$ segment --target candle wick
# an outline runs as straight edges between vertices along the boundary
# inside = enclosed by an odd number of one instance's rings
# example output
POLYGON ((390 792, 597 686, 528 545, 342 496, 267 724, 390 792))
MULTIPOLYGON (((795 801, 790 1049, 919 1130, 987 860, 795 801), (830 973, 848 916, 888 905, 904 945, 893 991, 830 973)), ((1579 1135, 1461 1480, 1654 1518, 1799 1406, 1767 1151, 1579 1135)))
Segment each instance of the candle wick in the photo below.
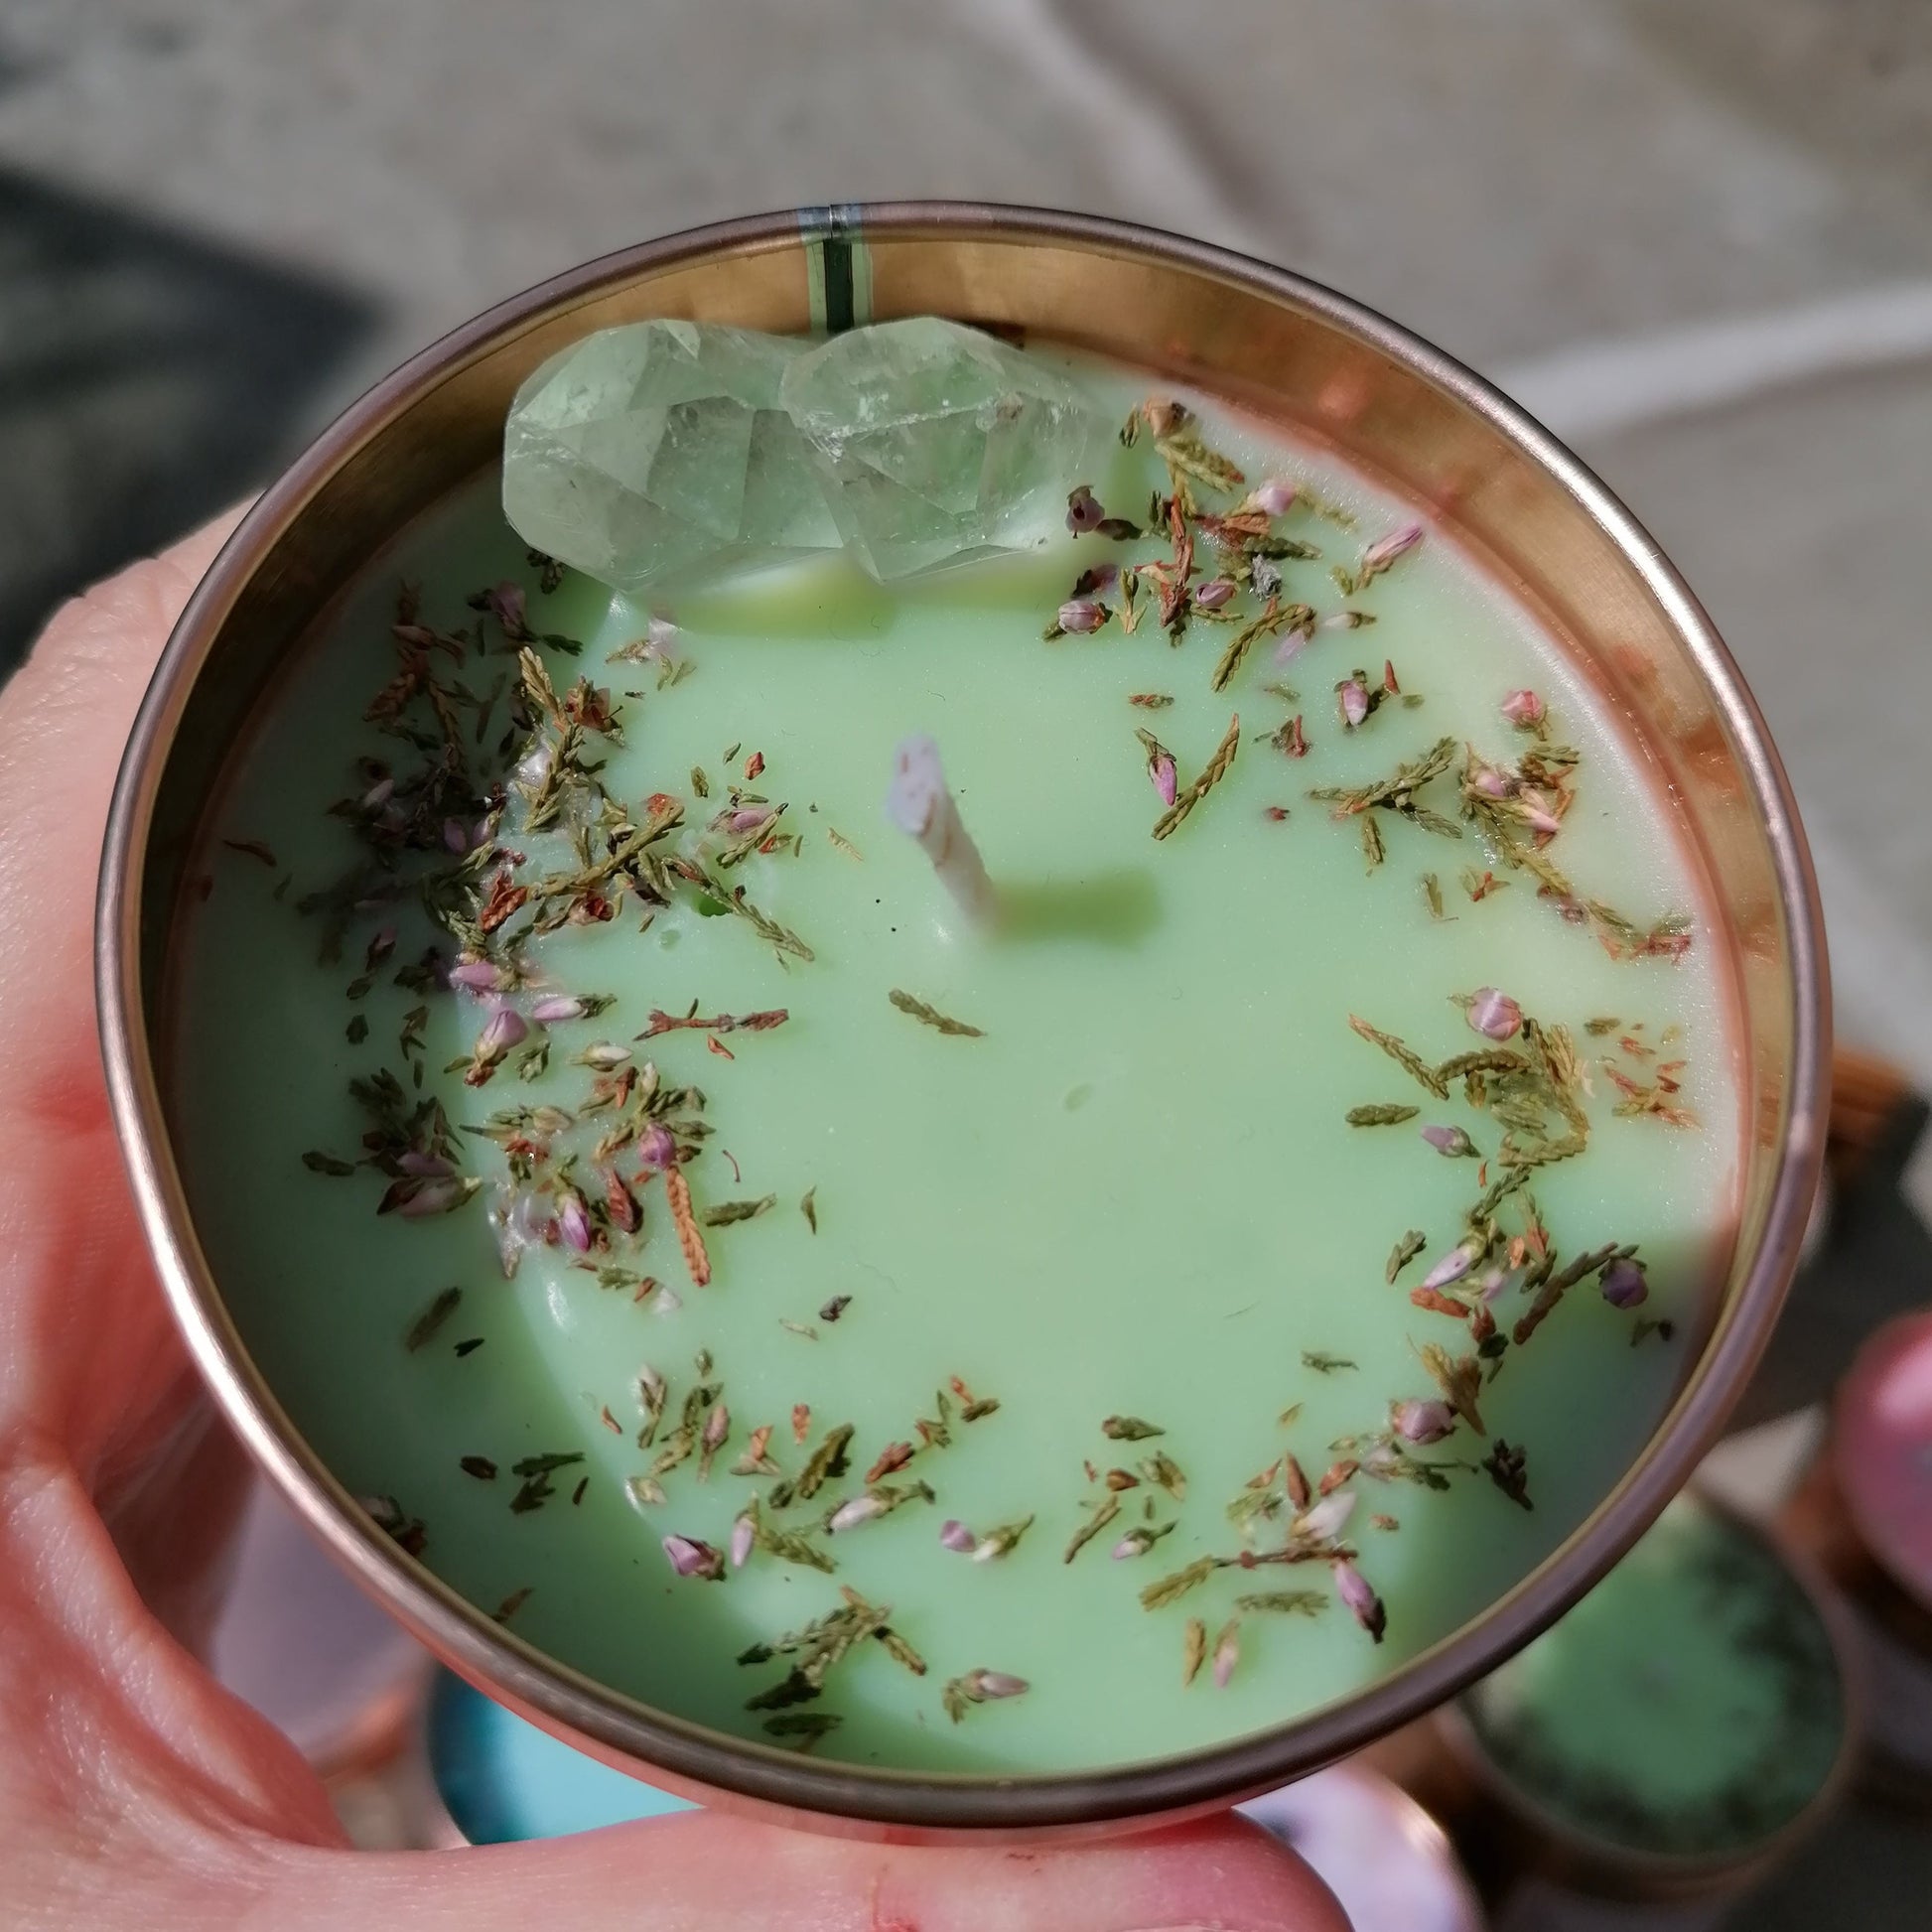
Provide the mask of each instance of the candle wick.
POLYGON ((901 741, 896 755, 894 779, 886 800, 887 814, 899 829, 916 840, 931 862, 936 877, 970 920, 983 928, 992 926, 998 914, 998 899, 977 847, 964 825, 945 778, 937 745, 930 736, 918 735, 901 741))

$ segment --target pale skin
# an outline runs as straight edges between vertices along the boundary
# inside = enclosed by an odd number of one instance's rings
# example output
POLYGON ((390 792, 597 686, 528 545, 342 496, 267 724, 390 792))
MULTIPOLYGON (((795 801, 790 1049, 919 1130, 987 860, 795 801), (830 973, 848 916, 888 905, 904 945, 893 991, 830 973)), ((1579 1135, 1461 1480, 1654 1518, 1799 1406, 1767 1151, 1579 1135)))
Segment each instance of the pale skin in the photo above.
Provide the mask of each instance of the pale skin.
POLYGON ((21 1932, 132 1926, 146 1931, 486 1932, 551 1922, 590 1932, 1346 1932, 1346 1921, 1305 1864, 1232 1817, 1151 1836, 1054 1849, 906 1849, 836 1840, 705 1812, 536 1845, 441 1854, 371 1854, 348 1850, 316 1777, 281 1734, 218 1686, 196 1659, 242 1471, 228 1440, 211 1424, 151 1273, 115 1142, 97 1058, 90 953, 93 884, 115 762, 168 630, 233 518, 98 588, 60 613, 0 700, 0 1091, 12 1096, 0 1180, 0 1914, 21 1932))

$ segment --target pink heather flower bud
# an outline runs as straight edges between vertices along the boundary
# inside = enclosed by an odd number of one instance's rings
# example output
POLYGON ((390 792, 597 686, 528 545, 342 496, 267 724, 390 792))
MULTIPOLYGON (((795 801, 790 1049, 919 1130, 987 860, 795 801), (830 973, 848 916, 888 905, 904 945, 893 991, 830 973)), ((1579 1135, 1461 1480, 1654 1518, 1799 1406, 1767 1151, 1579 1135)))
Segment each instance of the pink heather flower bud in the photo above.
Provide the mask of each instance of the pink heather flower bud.
POLYGON ((1365 579, 1385 571, 1398 559, 1421 542, 1425 531, 1420 523, 1411 523, 1385 535, 1368 546, 1363 555, 1360 576, 1365 579))
POLYGON ((505 581, 497 585, 486 594, 487 607, 511 636, 520 638, 527 633, 525 593, 522 588, 513 582, 505 581))
POLYGON ((653 1122, 643 1133, 638 1143, 638 1152, 641 1165, 646 1169, 658 1172, 668 1171, 677 1164, 677 1149, 674 1137, 661 1122, 653 1122))
POLYGON ((1474 1156, 1477 1150, 1465 1130, 1456 1125, 1425 1125, 1420 1131, 1421 1137, 1438 1152, 1446 1157, 1458 1158, 1474 1156))
POLYGON ((1339 1489, 1320 1499, 1294 1521, 1293 1530, 1297 1537, 1315 1542, 1329 1542, 1345 1527, 1359 1500, 1351 1490, 1339 1489))
POLYGON ((730 1411, 723 1402, 715 1403, 708 1415, 702 1432, 701 1443, 705 1450, 715 1452, 727 1439, 730 1429, 730 1411))
POLYGON ((493 1012, 480 1035, 477 1044, 478 1056, 496 1059, 526 1038, 528 1030, 525 1022, 513 1009, 502 1007, 493 1012))
POLYGON ((1352 1565, 1345 1561, 1337 1561, 1332 1567, 1332 1578, 1337 1594, 1359 1623, 1378 1644, 1382 1641, 1386 1625, 1386 1613, 1380 1598, 1352 1565))
POLYGON ((1531 689, 1524 688, 1510 691, 1500 705, 1501 716, 1519 729, 1530 730, 1542 723, 1546 715, 1546 708, 1540 697, 1531 689))
POLYGON ((452 987, 481 994, 499 990, 503 983, 503 974, 497 966, 486 960, 465 960, 449 970, 448 979, 452 987))
POLYGON ((558 1225, 564 1241, 574 1252, 587 1253, 593 1244, 593 1228, 585 1201, 582 1196, 573 1190, 567 1190, 560 1197, 558 1211, 558 1225))
POLYGON ((967 1526, 955 1519, 948 1519, 941 1528, 939 1540, 943 1548, 955 1553, 970 1553, 975 1549, 979 1540, 975 1533, 967 1526))
POLYGON ((424 1218, 450 1211, 466 1202, 478 1189, 480 1183, 475 1179, 452 1175, 429 1179, 395 1203, 395 1210, 407 1219, 424 1218))
POLYGON ((1005 1673, 983 1669, 978 1669, 968 1674, 966 1681, 970 1694, 981 1700, 996 1701, 1024 1695, 1031 1687, 1027 1680, 1005 1673))
POLYGON ((465 855, 470 848, 469 832, 460 820, 447 818, 442 829, 443 841, 447 850, 452 854, 459 857, 465 855))
POLYGON ((1516 1002, 1495 989, 1486 987, 1477 990, 1467 1010, 1467 1022, 1472 1029, 1486 1037, 1498 1041, 1504 1041, 1514 1036, 1521 1030, 1523 1019, 1522 1010, 1516 1002))
POLYGON ((1600 1287, 1604 1300, 1617 1310, 1630 1310, 1647 1301, 1648 1291, 1646 1277, 1642 1266, 1631 1258, 1618 1258, 1603 1269, 1600 1278, 1600 1287))
POLYGON ((610 1041, 596 1041, 574 1057, 576 1062, 601 1072, 610 1072, 626 1063, 631 1057, 629 1047, 620 1042, 610 1041))
POLYGON ((724 1560, 720 1552, 705 1542, 676 1535, 667 1535, 661 1539, 661 1546, 677 1577, 716 1581, 724 1576, 724 1560))
POLYGON ((1283 516, 1292 508, 1298 497, 1298 486, 1290 480, 1273 478, 1265 481, 1253 491, 1249 499, 1250 503, 1273 517, 1283 516))
POLYGON ((1175 762, 1171 755, 1163 753, 1149 760, 1149 775, 1164 805, 1171 807, 1174 804, 1177 792, 1177 779, 1175 762))
POLYGON ((573 995, 550 995, 539 1000, 532 1008, 530 1018, 536 1024, 547 1027, 583 1018, 586 1010, 583 1001, 573 995))
POLYGON ((1369 693, 1361 679, 1352 677, 1337 685, 1340 713, 1345 727, 1351 730, 1360 726, 1369 714, 1369 693))
POLYGON ((394 777, 385 776, 372 784, 362 796, 360 802, 363 809, 370 814, 378 812, 389 803, 395 789, 394 777))
POLYGON ((1405 1441, 1415 1445, 1433 1444, 1449 1436, 1454 1429, 1454 1415, 1447 1403, 1439 1400, 1412 1399, 1396 1404, 1392 1416, 1393 1428, 1405 1441))
POLYGON ((1088 589, 1097 591, 1111 588, 1118 582, 1120 573, 1118 564, 1110 559, 1091 566, 1083 576, 1088 589))
POLYGON ((734 1521, 730 1546, 730 1558, 733 1569, 742 1569, 748 1560, 754 1546, 756 1530, 753 1517, 749 1514, 742 1514, 734 1521))
POLYGON ((1437 1290, 1458 1281, 1468 1274, 1480 1250, 1476 1243, 1464 1242, 1449 1251, 1436 1263, 1425 1278, 1422 1287, 1429 1290, 1437 1290))
POLYGON ((448 1177, 456 1172, 452 1163, 442 1156, 411 1150, 398 1157, 397 1166, 406 1174, 424 1178, 448 1177))
POLYGON ((732 810, 727 816, 727 829, 734 834, 748 833, 768 823, 776 815, 770 807, 760 806, 752 806, 732 810))
POLYGON ((1057 612, 1056 621, 1059 629, 1070 634, 1086 634, 1099 630, 1106 621, 1108 615, 1104 606, 1091 598, 1074 598, 1063 603, 1057 612))
POLYGON ((1213 1651, 1211 1667, 1213 1680, 1217 1688, 1225 1689, 1238 1663, 1240 1654, 1238 1620, 1231 1620, 1221 1632, 1213 1651))
POLYGON ((1235 592, 1236 586, 1232 580, 1225 578, 1215 578, 1202 583, 1192 592, 1192 601, 1199 609, 1209 611, 1218 610, 1230 600, 1235 592))
POLYGON ((1469 782, 1470 788, 1481 795, 1496 800, 1507 798, 1513 790, 1513 784, 1508 775, 1496 767, 1478 764, 1473 770, 1469 782))
POLYGON ((1070 492, 1067 499, 1066 523, 1068 530, 1077 535, 1093 530, 1104 520, 1105 513, 1101 504, 1095 499, 1089 486, 1083 483, 1070 492))
POLYGON ((852 1499, 835 1510, 825 1525, 829 1533, 839 1533, 862 1525, 887 1513, 890 1506, 883 1497, 868 1493, 852 1499))
POLYGON ((1563 830, 1563 820, 1557 817, 1556 809, 1542 793, 1522 785, 1517 792, 1517 808, 1532 827, 1541 833, 1558 833, 1563 830))

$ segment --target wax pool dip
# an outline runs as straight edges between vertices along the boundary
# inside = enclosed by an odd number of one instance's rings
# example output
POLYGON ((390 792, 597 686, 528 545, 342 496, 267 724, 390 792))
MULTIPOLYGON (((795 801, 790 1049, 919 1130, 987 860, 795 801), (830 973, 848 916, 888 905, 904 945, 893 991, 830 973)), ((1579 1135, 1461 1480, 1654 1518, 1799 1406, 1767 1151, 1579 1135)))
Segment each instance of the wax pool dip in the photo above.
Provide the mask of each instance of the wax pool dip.
POLYGON ((420 1562, 530 1642, 625 1694, 725 1732, 867 1764, 1013 1775, 1143 1761, 1281 1724, 1369 1684, 1482 1611, 1587 1518, 1655 1428, 1689 1361, 1729 1232, 1738 1137, 1722 948, 1656 780, 1535 619, 1439 532, 1332 461, 1213 404, 1063 357, 1050 364, 1135 435, 1111 439, 1044 549, 879 587, 837 550, 637 602, 530 553, 503 521, 492 477, 408 530, 349 585, 234 756, 178 954, 172 1100, 198 1234, 264 1377, 328 1464, 420 1562), (882 803, 907 737, 929 733, 994 897, 977 923, 882 803))

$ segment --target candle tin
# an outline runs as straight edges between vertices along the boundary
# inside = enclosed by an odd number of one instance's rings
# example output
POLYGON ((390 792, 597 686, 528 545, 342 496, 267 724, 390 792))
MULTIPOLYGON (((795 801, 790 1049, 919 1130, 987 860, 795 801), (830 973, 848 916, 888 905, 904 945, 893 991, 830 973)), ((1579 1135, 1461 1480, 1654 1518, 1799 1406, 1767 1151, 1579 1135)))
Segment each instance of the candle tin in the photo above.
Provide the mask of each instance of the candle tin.
POLYGON ((1628 1843, 1607 1822, 1591 1831, 1556 1803, 1544 1785, 1505 1765, 1488 1745, 1466 1697, 1443 1705, 1412 1743, 1405 1782, 1444 1822, 1478 1883, 1499 1914, 1524 1886, 1648 1905, 1721 1899, 1740 1893, 1765 1876, 1830 1815, 1860 1768, 1870 1701, 1853 1626, 1824 1574, 1794 1537, 1753 1522, 1696 1488, 1689 1499, 1724 1532, 1750 1546, 1782 1575, 1795 1602, 1807 1605, 1820 1642, 1812 1683, 1829 1686, 1837 1708, 1836 1747, 1828 1766, 1802 1806, 1769 1828, 1726 1845, 1669 1851, 1628 1843))
POLYGON ((1187 240, 1074 214, 952 204, 889 204, 742 219, 649 243, 580 268, 490 311, 418 355, 345 412, 253 506, 191 601, 163 658, 131 738, 111 811, 98 907, 98 998, 108 1084, 135 1190, 168 1296, 214 1400, 300 1516, 355 1578, 461 1675, 577 1746, 679 1792, 828 1829, 906 1838, 1107 1830, 1203 1813, 1330 1763, 1440 1704, 1547 1625, 1635 1542, 1716 1437, 1771 1328, 1794 1265, 1822 1161, 1830 1047, 1824 943, 1815 881, 1789 787, 1754 702, 1705 613, 1651 538, 1581 463, 1519 409, 1446 354, 1359 305, 1288 272, 1187 240), (200 1247, 174 1158, 162 1043, 173 923, 195 831, 250 714, 346 578, 404 524, 498 460, 505 408, 522 378, 562 345, 595 329, 663 315, 789 333, 926 313, 1086 350, 1214 392, 1333 451, 1428 510, 1540 611, 1650 759, 1703 863, 1730 972, 1745 1135, 1731 1260, 1710 1287, 1674 1406, 1613 1491, 1564 1546, 1483 1614, 1375 1685, 1290 1724, 1202 1751, 1072 1776, 932 1775, 841 1765, 726 1737, 612 1692, 532 1648, 420 1568, 370 1521, 293 1427, 244 1348, 200 1247))

